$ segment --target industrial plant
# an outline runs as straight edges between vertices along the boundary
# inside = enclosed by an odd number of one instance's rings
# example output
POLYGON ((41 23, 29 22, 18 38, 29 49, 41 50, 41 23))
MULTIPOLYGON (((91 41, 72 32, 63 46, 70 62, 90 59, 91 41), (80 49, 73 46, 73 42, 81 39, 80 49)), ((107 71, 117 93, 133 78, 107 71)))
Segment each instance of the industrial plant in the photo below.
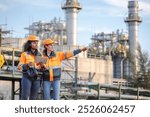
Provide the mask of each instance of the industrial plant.
MULTIPOLYGON (((128 13, 127 17, 123 17, 124 21, 121 23, 126 23, 128 27, 128 33, 122 30, 117 29, 114 31, 109 33, 101 32, 93 34, 90 38, 92 42, 87 46, 88 50, 70 59, 63 61, 62 67, 61 90, 60 97, 65 100, 84 99, 88 100, 91 99, 116 99, 114 100, 127 99, 133 100, 140 99, 150 99, 150 90, 145 89, 138 87, 134 87, 130 81, 132 81, 138 77, 139 65, 138 61, 139 52, 138 31, 138 27, 142 20, 138 13, 139 9, 138 1, 128 1, 128 13)), ((58 18, 54 17, 51 21, 45 22, 41 20, 36 22, 32 22, 32 24, 23 28, 29 31, 28 35, 33 34, 37 36, 40 40, 39 46, 39 50, 43 51, 42 45, 42 41, 47 38, 51 38, 56 42, 54 47, 56 51, 71 51, 78 48, 82 48, 84 46, 77 45, 77 29, 78 13, 82 12, 82 7, 79 0, 65 0, 61 7, 61 8, 65 13, 65 20, 58 18)), ((11 38, 6 36, 9 32, 5 31, 1 28, 0 33, 0 85, 0 99, 9 100, 20 99, 20 92, 21 73, 17 71, 17 67, 24 43, 26 42, 26 38, 11 38)), ((40 88, 38 99, 42 99, 42 87, 40 88)))

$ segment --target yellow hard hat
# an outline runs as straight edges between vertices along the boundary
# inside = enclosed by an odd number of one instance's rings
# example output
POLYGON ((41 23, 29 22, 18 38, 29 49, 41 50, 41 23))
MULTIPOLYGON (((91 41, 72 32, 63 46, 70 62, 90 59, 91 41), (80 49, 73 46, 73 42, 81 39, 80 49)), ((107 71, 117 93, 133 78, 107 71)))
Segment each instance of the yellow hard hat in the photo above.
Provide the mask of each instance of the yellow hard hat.
POLYGON ((54 44, 54 41, 51 39, 47 39, 43 41, 44 46, 45 45, 54 44))
POLYGON ((38 41, 38 38, 34 35, 29 35, 27 39, 29 40, 27 41, 38 41))

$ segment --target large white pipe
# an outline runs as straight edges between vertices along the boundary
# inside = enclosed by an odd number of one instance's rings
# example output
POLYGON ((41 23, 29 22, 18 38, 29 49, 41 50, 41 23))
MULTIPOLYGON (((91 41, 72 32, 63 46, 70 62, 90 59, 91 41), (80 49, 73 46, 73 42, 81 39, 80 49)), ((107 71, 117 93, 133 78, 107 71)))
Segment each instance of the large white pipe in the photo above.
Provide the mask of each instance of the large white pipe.
POLYGON ((66 0, 66 2, 62 8, 63 9, 65 9, 66 17, 66 25, 67 45, 73 46, 71 45, 77 45, 77 15, 79 11, 81 8, 80 3, 79 5, 78 0, 66 0))
POLYGON ((68 9, 70 10, 66 10, 66 23, 67 37, 67 45, 76 45, 77 43, 77 11, 78 13, 77 9, 68 9))
POLYGON ((128 3, 128 7, 129 11, 128 12, 128 16, 125 21, 126 22, 128 23, 128 27, 129 41, 130 49, 129 47, 130 51, 130 70, 129 74, 130 72, 130 77, 132 77, 132 78, 136 76, 137 75, 138 67, 138 55, 139 57, 138 52, 138 26, 141 21, 141 19, 138 15, 138 10, 139 6, 138 5, 138 1, 129 1, 128 3))

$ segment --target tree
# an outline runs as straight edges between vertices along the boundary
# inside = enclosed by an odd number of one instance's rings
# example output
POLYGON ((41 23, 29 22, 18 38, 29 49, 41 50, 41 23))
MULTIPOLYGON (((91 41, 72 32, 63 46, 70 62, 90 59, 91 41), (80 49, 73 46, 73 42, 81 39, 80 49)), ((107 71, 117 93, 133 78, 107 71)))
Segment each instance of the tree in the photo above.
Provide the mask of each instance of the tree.
POLYGON ((149 55, 147 51, 142 51, 140 47, 139 52, 139 68, 138 77, 137 81, 139 86, 143 87, 145 89, 150 89, 150 59, 149 55))

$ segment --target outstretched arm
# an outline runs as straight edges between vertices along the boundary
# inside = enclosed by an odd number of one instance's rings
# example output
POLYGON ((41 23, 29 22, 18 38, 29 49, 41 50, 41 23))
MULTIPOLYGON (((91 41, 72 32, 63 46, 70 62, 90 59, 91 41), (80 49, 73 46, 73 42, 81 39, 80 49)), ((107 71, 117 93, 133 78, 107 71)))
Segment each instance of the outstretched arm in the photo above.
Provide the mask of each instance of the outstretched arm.
POLYGON ((86 51, 88 49, 85 47, 81 49, 72 50, 74 51, 70 52, 67 52, 63 53, 65 52, 60 52, 60 59, 62 60, 67 59, 76 55, 82 52, 82 51, 86 51))

